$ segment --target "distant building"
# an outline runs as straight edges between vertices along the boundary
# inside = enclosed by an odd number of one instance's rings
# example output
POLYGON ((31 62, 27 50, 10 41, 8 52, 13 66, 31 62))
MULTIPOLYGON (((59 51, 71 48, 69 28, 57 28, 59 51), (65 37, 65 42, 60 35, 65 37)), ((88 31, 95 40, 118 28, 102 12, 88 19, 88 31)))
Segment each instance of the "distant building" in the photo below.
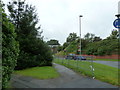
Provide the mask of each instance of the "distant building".
POLYGON ((52 49, 50 50, 54 53, 57 53, 57 47, 60 45, 47 45, 52 49))
POLYGON ((60 45, 47 45, 52 48, 53 47, 58 47, 60 45))

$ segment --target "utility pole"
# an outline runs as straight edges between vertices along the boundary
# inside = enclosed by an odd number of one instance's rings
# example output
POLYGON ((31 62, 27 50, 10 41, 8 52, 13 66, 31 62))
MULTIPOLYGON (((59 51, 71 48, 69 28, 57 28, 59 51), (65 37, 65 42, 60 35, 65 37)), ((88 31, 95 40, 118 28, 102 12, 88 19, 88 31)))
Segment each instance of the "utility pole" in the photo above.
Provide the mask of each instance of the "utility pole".
POLYGON ((82 52, 81 54, 81 17, 84 17, 81 15, 79 16, 80 28, 80 53, 79 53, 81 57, 82 52))
MULTIPOLYGON (((80 57, 81 55, 81 17, 84 17, 81 15, 80 14, 79 19, 80 31, 80 40, 79 51, 80 57)), ((78 67, 78 59, 77 61, 77 69, 78 67)))

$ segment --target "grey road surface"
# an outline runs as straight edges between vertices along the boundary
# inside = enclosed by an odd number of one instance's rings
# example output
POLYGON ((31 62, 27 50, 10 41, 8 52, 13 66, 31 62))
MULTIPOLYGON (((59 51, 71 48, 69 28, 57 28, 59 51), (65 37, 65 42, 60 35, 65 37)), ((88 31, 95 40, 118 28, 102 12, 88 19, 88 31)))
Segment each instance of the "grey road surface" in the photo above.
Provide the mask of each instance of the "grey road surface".
MULTIPOLYGON (((92 61, 94 62, 106 65, 113 67, 120 68, 120 61, 102 61, 96 60, 98 61, 92 61)), ((85 61, 89 61, 92 62, 90 60, 86 60, 85 61)), ((61 58, 59 59, 63 59, 65 58, 61 58)), ((85 60, 83 60, 81 60, 83 61, 85 60)))
POLYGON ((60 77, 53 79, 42 80, 33 78, 32 77, 28 77, 17 75, 13 75, 11 81, 13 87, 16 88, 119 88, 116 86, 114 86, 110 84, 97 80, 87 77, 80 75, 69 69, 65 67, 58 64, 55 64, 54 62, 54 66, 60 74, 60 77))
POLYGON ((120 62, 116 61, 92 61, 94 62, 107 65, 113 67, 120 68, 120 66, 117 64, 120 64, 120 62))

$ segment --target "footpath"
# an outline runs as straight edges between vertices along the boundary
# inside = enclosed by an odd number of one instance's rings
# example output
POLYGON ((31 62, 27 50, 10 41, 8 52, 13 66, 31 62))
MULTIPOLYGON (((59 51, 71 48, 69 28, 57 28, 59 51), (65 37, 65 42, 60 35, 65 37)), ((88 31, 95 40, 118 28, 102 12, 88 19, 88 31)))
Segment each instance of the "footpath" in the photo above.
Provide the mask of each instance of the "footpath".
POLYGON ((73 71, 69 69, 64 66, 57 64, 54 63, 54 66, 60 74, 60 77, 53 79, 42 80, 33 78, 31 77, 22 76, 18 75, 12 75, 11 83, 14 88, 118 88, 118 87, 104 82, 94 79, 80 75, 73 71))

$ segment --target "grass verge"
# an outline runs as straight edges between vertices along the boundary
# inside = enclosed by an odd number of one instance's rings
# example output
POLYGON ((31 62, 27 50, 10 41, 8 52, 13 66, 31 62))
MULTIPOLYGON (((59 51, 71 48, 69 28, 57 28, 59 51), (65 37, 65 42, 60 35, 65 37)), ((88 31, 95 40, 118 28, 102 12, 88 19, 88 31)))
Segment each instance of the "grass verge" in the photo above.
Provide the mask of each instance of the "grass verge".
POLYGON ((46 66, 42 67, 35 67, 23 70, 18 70, 13 73, 18 74, 25 76, 28 76, 39 79, 50 79, 59 77, 59 73, 57 72, 55 68, 49 66, 46 66))
POLYGON ((96 61, 98 60, 99 61, 120 61, 120 60, 116 59, 92 59, 96 61))
POLYGON ((54 59, 54 62, 65 66, 72 69, 77 72, 83 75, 90 76, 90 77, 95 76, 95 80, 96 79, 112 84, 118 86, 120 86, 120 83, 118 81, 118 69, 116 68, 101 64, 95 63, 93 63, 94 71, 94 73, 92 73, 92 71, 91 67, 92 63, 90 62, 85 61, 81 61, 67 60, 58 59, 54 59), (79 67, 78 69, 76 66, 77 64, 79 67))
POLYGON ((8 87, 6 88, 10 89, 8 88, 13 88, 10 81, 9 83, 8 81, 8 87))

